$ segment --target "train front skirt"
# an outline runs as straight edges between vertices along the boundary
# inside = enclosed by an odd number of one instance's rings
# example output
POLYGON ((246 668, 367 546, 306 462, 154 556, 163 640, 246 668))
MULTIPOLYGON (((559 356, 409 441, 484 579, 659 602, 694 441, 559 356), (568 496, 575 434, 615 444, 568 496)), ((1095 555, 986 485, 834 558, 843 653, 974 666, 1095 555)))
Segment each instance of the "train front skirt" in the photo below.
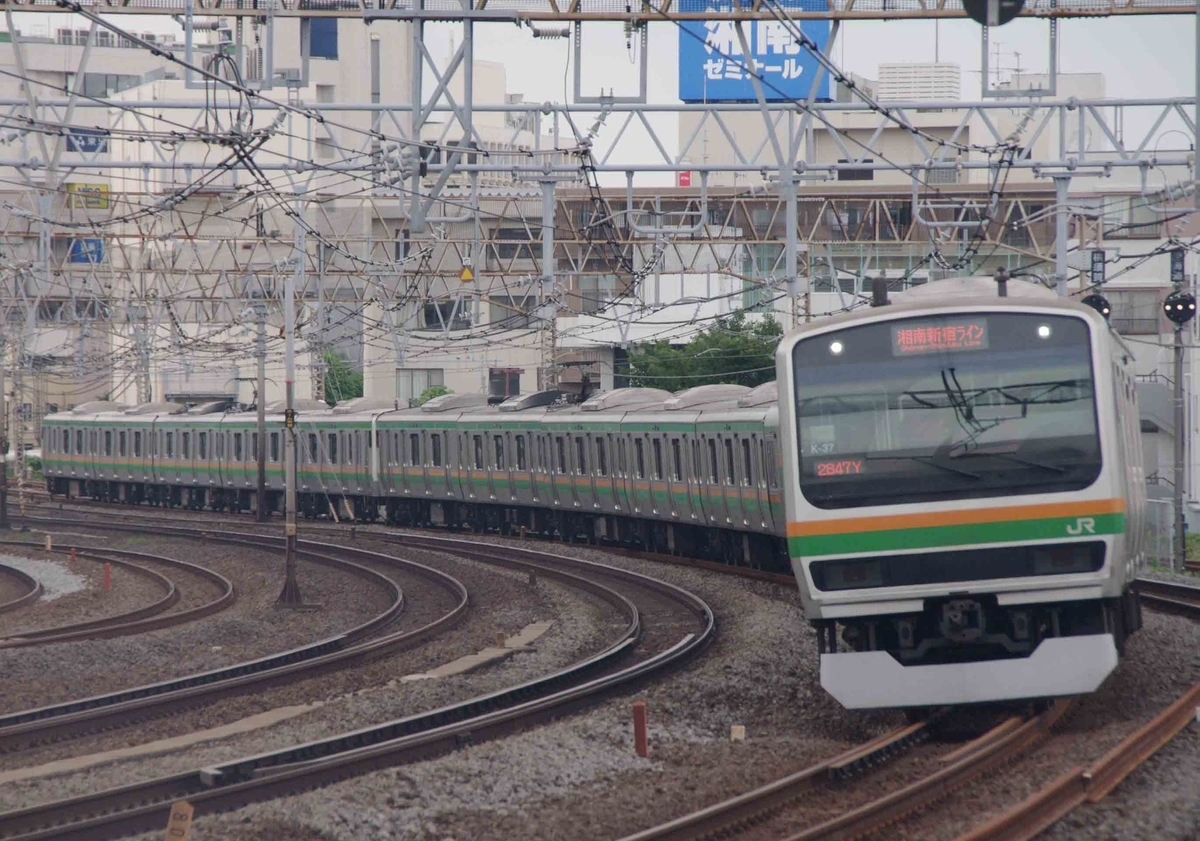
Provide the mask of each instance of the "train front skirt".
POLYGON ((1042 641, 1030 656, 1023 658, 948 664, 903 666, 884 651, 822 654, 820 660, 821 685, 846 708, 859 709, 915 707, 1078 695, 1094 692, 1119 663, 1113 634, 1101 634, 1050 638, 1042 641))

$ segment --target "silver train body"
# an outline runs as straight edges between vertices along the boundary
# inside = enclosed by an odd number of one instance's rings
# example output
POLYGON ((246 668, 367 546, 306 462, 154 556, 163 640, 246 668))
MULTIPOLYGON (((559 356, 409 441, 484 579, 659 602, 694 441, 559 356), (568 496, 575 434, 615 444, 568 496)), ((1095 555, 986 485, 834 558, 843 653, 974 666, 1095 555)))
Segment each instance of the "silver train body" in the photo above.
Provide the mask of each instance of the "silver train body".
POLYGON ((1125 637, 1142 625, 1132 581, 1144 556, 1146 502, 1132 353, 1097 312, 1026 283, 1010 282, 1004 298, 990 279, 968 278, 921 286, 891 303, 809 324, 785 337, 777 352, 782 450, 789 554, 808 618, 819 628, 822 685, 847 708, 905 707, 1072 695, 1093 691, 1114 668, 1125 637))
MULTIPOLYGON (((773 383, 754 389, 729 385, 699 387, 675 395, 655 389, 620 389, 572 406, 554 405, 552 393, 530 394, 490 407, 480 395, 445 395, 415 409, 373 408, 362 399, 334 409, 309 405, 297 413, 298 512, 304 516, 546 535, 571 540, 603 541, 781 570, 787 568, 781 539, 784 513, 778 457, 776 392, 773 383)), ((112 404, 88 404, 43 420, 43 468, 51 491, 74 496, 226 511, 255 509, 258 504, 256 413, 214 411, 164 404, 125 407, 112 404)), ((266 449, 267 507, 283 510, 284 418, 280 406, 270 406, 267 415, 266 449)))

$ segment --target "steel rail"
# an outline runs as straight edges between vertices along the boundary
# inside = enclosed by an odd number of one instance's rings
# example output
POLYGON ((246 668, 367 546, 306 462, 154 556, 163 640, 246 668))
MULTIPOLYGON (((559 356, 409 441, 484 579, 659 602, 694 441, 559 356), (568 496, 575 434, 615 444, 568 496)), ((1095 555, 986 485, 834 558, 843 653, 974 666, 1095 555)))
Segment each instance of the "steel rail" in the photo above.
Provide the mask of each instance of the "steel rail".
POLYGON ((737 796, 659 825, 625 837, 620 841, 694 841, 698 839, 730 836, 742 828, 749 828, 779 812, 820 783, 843 778, 879 764, 928 737, 925 721, 897 729, 814 765, 737 796))
POLYGON ((4 603, 0 605, 0 614, 13 611, 32 603, 41 597, 43 590, 41 583, 31 575, 11 566, 0 564, 0 573, 16 579, 30 588, 28 592, 17 598, 4 603))
POLYGON ((1136 582, 1139 598, 1143 604, 1165 612, 1171 612, 1200 619, 1200 588, 1179 583, 1143 578, 1138 578, 1136 582))
MULTIPOLYGON (((402 616, 407 604, 398 585, 385 575, 363 566, 313 550, 321 544, 305 544, 301 558, 354 571, 358 575, 385 587, 393 598, 389 607, 373 618, 341 634, 317 642, 218 669, 0 716, 0 750, 11 750, 46 741, 71 737, 137 722, 136 713, 157 716, 244 691, 311 676, 418 643, 458 622, 468 609, 469 597, 464 585, 451 576, 420 564, 360 550, 345 550, 344 554, 381 561, 428 579, 449 592, 457 603, 447 613, 419 628, 376 636, 402 616)), ((104 529, 130 530, 118 524, 105 524, 104 529)), ((234 541, 247 545, 262 546, 260 541, 234 541)))
POLYGON ((339 736, 196 771, 0 815, 0 837, 32 841, 90 841, 162 827, 172 801, 185 797, 202 813, 235 808, 257 800, 279 796, 387 766, 440 754, 476 740, 495 737, 580 707, 621 688, 682 664, 703 650, 715 633, 715 616, 705 601, 681 588, 638 574, 591 562, 527 550, 513 550, 455 540, 439 540, 443 550, 469 548, 473 557, 482 558, 498 550, 494 561, 531 568, 560 578, 613 577, 670 596, 696 618, 699 627, 665 650, 620 669, 615 661, 636 645, 642 628, 637 608, 626 597, 592 579, 591 587, 609 590, 612 600, 629 604, 633 611, 627 633, 605 650, 544 677, 438 709, 339 736))

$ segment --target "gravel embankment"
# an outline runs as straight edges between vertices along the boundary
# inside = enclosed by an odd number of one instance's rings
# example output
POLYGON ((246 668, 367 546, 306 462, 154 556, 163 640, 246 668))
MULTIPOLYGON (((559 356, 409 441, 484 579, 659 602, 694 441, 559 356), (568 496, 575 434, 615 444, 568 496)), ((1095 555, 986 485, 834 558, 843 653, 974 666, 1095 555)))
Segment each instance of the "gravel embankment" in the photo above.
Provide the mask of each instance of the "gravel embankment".
POLYGON ((234 582, 238 598, 231 607, 213 616, 178 626, 131 637, 77 642, 17 651, 0 651, 0 672, 6 676, 0 687, 0 710, 16 710, 113 690, 227 665, 314 642, 351 628, 384 610, 390 599, 382 588, 365 586, 361 577, 300 561, 300 578, 308 599, 323 603, 323 608, 315 613, 281 610, 274 607, 282 581, 282 559, 262 550, 193 541, 147 537, 125 537, 108 541, 106 545, 159 555, 182 557, 215 570, 234 582))
MULTIPOLYGON (((262 730, 160 756, 112 763, 68 775, 10 783, 0 789, 0 811, 192 769, 391 720, 509 686, 549 673, 604 647, 623 626, 612 611, 554 583, 541 581, 531 590, 523 575, 425 553, 415 560, 441 566, 464 581, 471 590, 473 603, 480 602, 470 619, 448 635, 405 656, 390 659, 390 675, 376 673, 380 684, 321 700, 323 704, 311 712, 262 730), (526 651, 521 651, 500 662, 460 676, 400 683, 399 677, 424 670, 495 644, 497 634, 511 635, 532 622, 552 618, 555 624, 526 651)), ((284 703, 300 703, 293 696, 284 703)))
MULTIPOLYGON (((854 745, 899 723, 897 715, 848 713, 825 697, 819 686, 813 635, 801 619, 797 595, 768 585, 705 572, 616 557, 594 550, 570 547, 571 555, 642 571, 690 589, 711 603, 721 623, 718 638, 698 662, 636 693, 602 703, 594 709, 517 736, 474 746, 432 761, 379 772, 317 791, 197 821, 193 839, 265 839, 267 828, 285 828, 297 836, 330 839, 430 839, 434 841, 493 838, 552 839, 612 839, 758 785, 854 745), (633 754, 629 707, 634 699, 646 700, 650 709, 651 757, 644 761, 633 754), (748 742, 731 745, 728 732, 734 723, 747 726, 748 742)), ((543 546, 546 551, 567 551, 563 547, 543 546)))

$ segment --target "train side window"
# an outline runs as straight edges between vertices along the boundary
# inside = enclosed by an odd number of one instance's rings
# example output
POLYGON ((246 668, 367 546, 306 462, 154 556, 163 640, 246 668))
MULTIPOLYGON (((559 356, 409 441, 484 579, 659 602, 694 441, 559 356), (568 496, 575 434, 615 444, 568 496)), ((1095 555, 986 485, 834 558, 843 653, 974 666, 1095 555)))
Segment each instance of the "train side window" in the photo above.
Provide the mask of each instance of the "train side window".
POLYGON ((250 433, 251 449, 251 453, 250 457, 251 461, 257 462, 259 451, 259 436, 257 432, 250 433))
POLYGON ((662 444, 660 439, 655 438, 652 442, 654 465, 654 478, 661 481, 664 477, 663 461, 662 444))
POLYGON ((710 468, 709 474, 710 478, 710 483, 715 485, 720 483, 719 470, 719 463, 715 438, 708 438, 707 440, 710 468))
POLYGON ((744 470, 742 478, 742 484, 746 486, 751 486, 753 481, 751 447, 749 439, 745 437, 741 437, 741 445, 743 460, 743 466, 744 470))
POLYGON ((639 438, 635 440, 635 450, 636 470, 637 478, 644 479, 646 475, 645 465, 644 444, 643 439, 639 438))
POLYGON ((582 436, 577 436, 573 439, 575 444, 576 470, 577 474, 584 475, 588 474, 586 455, 586 439, 582 436))
POLYGON ((234 432, 233 435, 233 450, 232 459, 237 462, 243 461, 243 434, 234 432))
POLYGON ((185 459, 191 459, 191 432, 183 432, 181 435, 181 457, 185 459))
POLYGON ((560 474, 567 474, 567 463, 565 445, 565 441, 563 436, 557 436, 555 440, 556 444, 557 464, 557 472, 560 474))
POLYGON ((628 475, 626 443, 624 437, 618 441, 618 469, 621 475, 624 476, 628 475))
POLYGON ((442 466, 442 437, 440 433, 430 433, 430 439, 432 463, 434 467, 438 467, 442 466))
POLYGON ((207 454, 208 450, 207 448, 208 432, 200 432, 198 435, 198 460, 207 460, 208 456, 207 454))
POLYGON ((133 454, 135 458, 142 458, 142 431, 135 431, 133 434, 133 454))
POLYGON ((546 443, 545 438, 539 436, 537 440, 537 467, 544 472, 546 472, 546 443))
POLYGON ((83 454, 83 449, 84 435, 82 430, 76 431, 75 444, 75 450, 76 454, 83 454))
POLYGON ((419 433, 409 433, 409 464, 415 466, 421 464, 420 455, 420 442, 419 433))
POLYGON ((104 454, 107 458, 112 456, 113 449, 112 432, 110 431, 105 431, 105 443, 104 454))
POLYGON ((71 454, 70 445, 70 431, 65 429, 62 432, 62 452, 65 454, 71 454))
POLYGON ((174 459, 174 432, 165 432, 165 457, 174 459))
POLYGON ((505 462, 504 445, 503 435, 494 435, 493 440, 495 460, 495 466, 497 470, 506 470, 505 462))
POLYGON ((214 449, 217 460, 224 460, 226 452, 225 443, 226 436, 224 432, 214 433, 215 444, 214 449))
POLYGON ((779 486, 779 476, 775 445, 774 440, 767 440, 763 442, 764 449, 763 464, 767 477, 767 485, 772 489, 777 489, 779 486))
POLYGON ((473 435, 474 451, 474 467, 478 470, 482 470, 484 466, 484 452, 483 437, 480 435, 473 435))
POLYGON ((337 463, 338 451, 338 442, 336 433, 328 433, 328 451, 327 453, 328 463, 332 465, 337 463))
POLYGON ((526 437, 522 434, 515 435, 516 465, 516 469, 520 471, 527 471, 526 437))
POLYGON ((672 455, 672 465, 673 479, 677 481, 682 480, 683 460, 681 450, 681 441, 677 438, 671 439, 672 455))
POLYGON ((126 431, 118 431, 118 456, 122 457, 126 456, 126 431))
POLYGON ((355 463, 355 454, 358 449, 356 446, 357 433, 351 432, 345 432, 345 440, 344 463, 350 465, 355 463))
POLYGON ((269 440, 270 456, 271 462, 278 463, 280 459, 279 434, 278 432, 271 432, 269 440))
POLYGON ((598 437, 595 442, 596 450, 596 473, 600 476, 608 476, 608 471, 605 440, 601 437, 598 437))
POLYGON ((319 451, 319 439, 317 433, 310 433, 308 437, 308 459, 310 464, 315 464, 319 463, 318 455, 319 451))
POLYGON ((736 484, 736 467, 732 440, 729 438, 724 438, 724 446, 726 458, 727 476, 727 484, 731 485, 736 484))

